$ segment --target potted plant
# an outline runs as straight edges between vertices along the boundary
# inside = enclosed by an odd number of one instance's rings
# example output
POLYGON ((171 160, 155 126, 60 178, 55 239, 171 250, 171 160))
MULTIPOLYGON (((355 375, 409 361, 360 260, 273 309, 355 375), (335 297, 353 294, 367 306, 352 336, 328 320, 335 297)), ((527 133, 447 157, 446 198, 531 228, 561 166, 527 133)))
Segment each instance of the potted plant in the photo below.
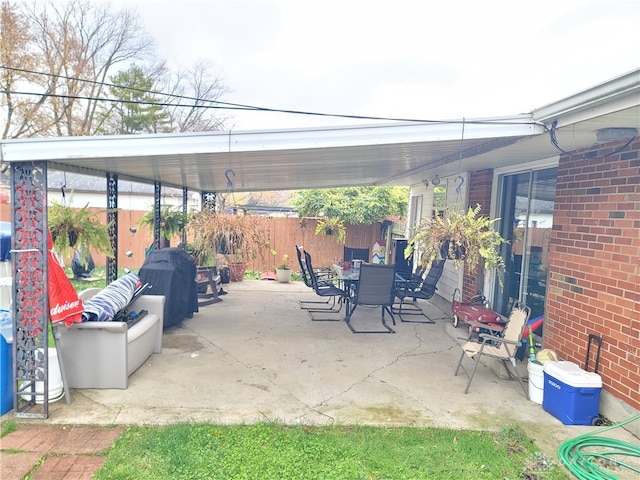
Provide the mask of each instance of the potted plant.
POLYGON ((212 258, 225 264, 229 267, 231 281, 239 281, 243 279, 247 264, 260 257, 264 259, 264 253, 269 247, 269 225, 265 217, 219 213, 209 209, 205 209, 192 215, 187 224, 187 231, 193 238, 192 243, 194 250, 201 254, 205 254, 212 258))
POLYGON ((63 257, 70 257, 70 249, 75 249, 81 256, 82 262, 87 262, 90 254, 89 248, 93 248, 95 252, 100 253, 112 258, 114 254, 109 233, 110 224, 105 224, 101 222, 96 211, 90 210, 88 202, 84 207, 74 208, 53 199, 48 209, 48 225, 54 244, 55 251, 63 257))
MULTIPOLYGON (((177 206, 166 204, 162 204, 160 210, 161 248, 170 247, 170 239, 181 234, 186 224, 186 219, 181 206, 177 206)), ((149 227, 153 230, 154 224, 154 210, 150 210, 143 215, 138 223, 138 227, 149 227)))
POLYGON ((434 260, 441 258, 453 260, 455 267, 459 267, 461 261, 473 268, 479 265, 482 260, 486 270, 499 270, 504 268, 504 260, 500 254, 500 246, 507 242, 492 225, 500 219, 490 219, 485 215, 480 215, 481 207, 478 203, 475 208, 469 207, 467 211, 463 213, 456 210, 445 210, 444 215, 424 220, 416 227, 405 252, 405 256, 409 256, 415 252, 419 255, 418 263, 422 266, 428 267, 434 260))
POLYGON ((292 271, 289 265, 289 258, 288 254, 284 254, 282 258, 282 263, 276 266, 276 274, 277 278, 280 283, 288 283, 291 279, 292 271))
POLYGON ((345 243, 346 237, 346 228, 343 220, 336 218, 322 218, 318 220, 315 231, 315 235, 326 236, 333 236, 337 243, 345 243))

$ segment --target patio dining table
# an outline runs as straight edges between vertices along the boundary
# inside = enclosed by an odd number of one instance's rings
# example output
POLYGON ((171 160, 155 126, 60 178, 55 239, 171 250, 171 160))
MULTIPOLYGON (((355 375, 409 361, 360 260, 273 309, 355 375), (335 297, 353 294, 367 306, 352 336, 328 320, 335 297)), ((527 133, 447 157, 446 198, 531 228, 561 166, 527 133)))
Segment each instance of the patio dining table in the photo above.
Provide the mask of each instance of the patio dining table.
POLYGON ((346 298, 344 299, 346 310, 346 318, 349 318, 350 314, 350 298, 354 296, 356 292, 360 276, 360 268, 351 268, 345 269, 342 265, 334 264, 333 269, 335 273, 341 289, 346 293, 346 298))
POLYGON ((359 268, 351 268, 345 269, 340 265, 334 263, 333 267, 336 277, 340 282, 344 290, 347 291, 352 288, 356 287, 359 280, 360 270, 359 268))
MULTIPOLYGON (((340 264, 334 264, 333 269, 336 275, 336 279, 340 281, 344 290, 348 291, 357 287, 359 281, 360 269, 351 267, 348 269, 344 269, 340 264)), ((396 272, 395 277, 397 288, 409 285, 414 285, 418 283, 417 279, 423 280, 421 278, 413 275, 409 276, 406 276, 396 272)))

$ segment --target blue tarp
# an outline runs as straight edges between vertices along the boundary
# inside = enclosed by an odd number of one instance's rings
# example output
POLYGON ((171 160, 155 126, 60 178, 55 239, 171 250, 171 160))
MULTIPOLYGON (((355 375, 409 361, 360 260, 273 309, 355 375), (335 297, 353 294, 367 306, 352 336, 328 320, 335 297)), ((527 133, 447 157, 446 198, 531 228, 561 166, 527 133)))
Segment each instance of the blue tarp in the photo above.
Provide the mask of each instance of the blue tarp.
POLYGON ((11 237, 11 222, 0 222, 0 261, 7 261, 10 259, 11 237))

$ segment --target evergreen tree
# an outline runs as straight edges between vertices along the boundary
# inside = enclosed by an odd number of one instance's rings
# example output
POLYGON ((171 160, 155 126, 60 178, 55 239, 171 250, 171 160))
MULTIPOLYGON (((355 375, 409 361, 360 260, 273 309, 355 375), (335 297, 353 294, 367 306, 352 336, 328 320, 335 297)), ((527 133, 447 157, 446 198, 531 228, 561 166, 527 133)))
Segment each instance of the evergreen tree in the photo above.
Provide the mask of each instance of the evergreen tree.
POLYGON ((121 87, 109 87, 112 97, 120 100, 113 109, 111 122, 116 122, 116 134, 156 133, 169 132, 169 115, 163 107, 156 104, 162 102, 161 98, 151 93, 155 80, 150 76, 146 75, 139 66, 133 65, 128 70, 122 71, 111 77, 110 82, 121 87))

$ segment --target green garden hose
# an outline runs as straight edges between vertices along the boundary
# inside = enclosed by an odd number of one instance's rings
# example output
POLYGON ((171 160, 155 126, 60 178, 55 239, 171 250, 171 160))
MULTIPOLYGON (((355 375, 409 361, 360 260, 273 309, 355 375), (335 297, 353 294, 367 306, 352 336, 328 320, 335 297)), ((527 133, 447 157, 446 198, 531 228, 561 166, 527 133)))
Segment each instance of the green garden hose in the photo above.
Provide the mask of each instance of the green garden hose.
POLYGON ((640 468, 625 462, 623 457, 633 457, 640 458, 640 446, 606 437, 595 437, 598 434, 640 419, 640 414, 624 421, 574 438, 565 442, 559 447, 558 456, 561 461, 578 479, 591 480, 598 480, 619 479, 609 470, 605 470, 606 467, 623 468, 640 474, 640 468))

